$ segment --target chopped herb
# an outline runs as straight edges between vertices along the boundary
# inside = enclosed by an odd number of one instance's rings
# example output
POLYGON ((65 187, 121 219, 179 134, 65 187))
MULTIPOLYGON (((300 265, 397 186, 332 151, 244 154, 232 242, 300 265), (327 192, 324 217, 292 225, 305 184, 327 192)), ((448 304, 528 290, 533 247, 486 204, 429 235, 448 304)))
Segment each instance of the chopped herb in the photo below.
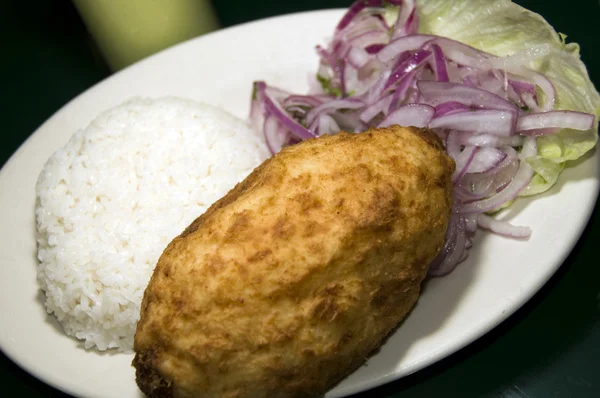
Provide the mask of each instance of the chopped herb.
POLYGON ((257 99, 257 82, 254 82, 253 84, 252 93, 252 97, 251 97, 253 101, 257 99))
POLYGON ((332 87, 331 83, 331 79, 326 78, 322 76, 319 74, 317 74, 317 79, 319 82, 324 92, 330 95, 333 95, 337 97, 341 97, 342 95, 341 89, 336 87, 332 87))

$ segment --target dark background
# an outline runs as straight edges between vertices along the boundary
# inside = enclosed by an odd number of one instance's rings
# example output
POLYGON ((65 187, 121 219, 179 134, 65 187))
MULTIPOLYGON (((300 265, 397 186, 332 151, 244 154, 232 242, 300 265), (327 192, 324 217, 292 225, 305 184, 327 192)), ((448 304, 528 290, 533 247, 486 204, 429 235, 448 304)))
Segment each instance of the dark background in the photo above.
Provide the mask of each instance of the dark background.
MULTIPOLYGON (((563 266, 545 287, 528 303, 505 322, 484 337, 448 358, 422 371, 355 397, 435 397, 440 396, 463 397, 600 397, 600 287, 600 267, 597 260, 597 244, 600 240, 600 220, 597 209, 579 242, 563 266)), ((1 75, 0 98, 3 125, 0 131, 0 165, 4 164, 17 147, 42 123, 67 102, 110 74, 69 0, 30 0, 26 1, 0 1, 1 75)), ((568 40, 580 43, 582 57, 597 88, 600 81, 600 57, 597 50, 600 45, 600 4, 597 0, 523 1, 516 2, 541 14, 558 30, 568 34, 568 40)), ((271 0, 261 2, 226 0, 214 2, 223 27, 270 16, 298 11, 323 8, 346 7, 351 1, 317 0, 291 2, 271 0)), ((4 396, 67 397, 29 375, 0 353, 0 383, 4 396)))

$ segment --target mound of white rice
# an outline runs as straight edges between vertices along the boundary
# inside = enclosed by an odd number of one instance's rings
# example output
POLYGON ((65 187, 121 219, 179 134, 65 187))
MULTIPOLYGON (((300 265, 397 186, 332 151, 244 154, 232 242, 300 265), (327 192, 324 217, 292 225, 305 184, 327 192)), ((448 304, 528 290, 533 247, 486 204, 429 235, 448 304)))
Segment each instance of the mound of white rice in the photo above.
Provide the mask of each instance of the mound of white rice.
POLYGON ((77 132, 64 147, 53 154, 40 174, 36 188, 37 200, 36 212, 39 267, 38 278, 45 293, 47 311, 54 314, 68 335, 84 340, 86 348, 131 350, 142 296, 157 261, 167 244, 215 201, 251 172, 268 154, 263 140, 244 123, 222 110, 203 104, 176 98, 134 99, 102 114, 85 129, 77 132))

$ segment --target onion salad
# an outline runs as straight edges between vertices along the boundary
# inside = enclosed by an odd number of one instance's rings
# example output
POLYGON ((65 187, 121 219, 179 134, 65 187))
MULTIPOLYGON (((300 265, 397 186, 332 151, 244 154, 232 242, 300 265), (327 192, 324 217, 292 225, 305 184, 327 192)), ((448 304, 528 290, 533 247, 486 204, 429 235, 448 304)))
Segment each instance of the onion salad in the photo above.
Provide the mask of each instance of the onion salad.
POLYGON ((453 211, 447 231, 445 244, 429 269, 430 276, 444 276, 467 257, 476 231, 480 228, 514 239, 529 239, 531 229, 495 219, 490 214, 509 205, 530 183, 536 173, 526 159, 538 156, 537 137, 555 134, 562 129, 589 130, 595 127, 595 114, 555 109, 557 92, 550 78, 525 66, 526 61, 544 54, 543 47, 519 56, 498 57, 449 38, 419 32, 419 14, 414 0, 359 0, 352 4, 335 28, 333 37, 326 47, 316 46, 320 60, 317 76, 320 86, 308 95, 294 94, 259 81, 254 83, 250 118, 255 127, 263 132, 270 151, 273 155, 283 147, 308 139, 342 131, 359 133, 371 127, 386 127, 392 125, 424 127, 432 129, 442 140, 446 151, 455 161, 456 169, 453 175, 453 211))

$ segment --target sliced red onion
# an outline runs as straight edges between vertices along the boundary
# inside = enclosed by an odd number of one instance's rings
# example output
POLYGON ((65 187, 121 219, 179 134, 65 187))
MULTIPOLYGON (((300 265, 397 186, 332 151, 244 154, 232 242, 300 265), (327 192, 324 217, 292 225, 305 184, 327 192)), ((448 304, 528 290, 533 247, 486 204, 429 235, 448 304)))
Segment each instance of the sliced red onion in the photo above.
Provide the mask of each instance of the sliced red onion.
POLYGON ((376 71, 380 67, 376 64, 380 63, 376 58, 372 57, 360 70, 353 67, 348 63, 345 68, 344 74, 346 87, 351 91, 351 95, 348 97, 355 98, 362 98, 372 87, 375 81, 379 78, 376 71))
POLYGON ((471 109, 470 107, 459 102, 453 101, 448 101, 450 102, 445 102, 436 106, 435 109, 435 116, 433 117, 438 117, 443 116, 450 113, 470 111, 471 109))
POLYGON ((443 52, 447 60, 450 60, 463 66, 478 69, 490 69, 493 67, 489 60, 497 57, 479 50, 454 40, 448 38, 436 36, 434 41, 431 42, 439 45, 443 52))
POLYGON ((330 101, 335 98, 330 96, 308 95, 288 95, 282 102, 282 106, 286 108, 291 106, 295 106, 314 107, 319 105, 325 102, 330 101))
POLYGON ((473 194, 461 186, 456 184, 453 188, 453 197, 454 203, 460 204, 459 203, 469 202, 475 200, 479 199, 481 198, 473 194))
POLYGON ((487 91, 457 83, 426 81, 418 81, 417 86, 424 97, 430 104, 435 106, 445 102, 459 102, 472 107, 513 111, 515 114, 519 111, 517 107, 503 98, 487 91))
POLYGON ((265 119, 263 129, 264 134, 266 143, 272 155, 273 154, 278 153, 282 148, 288 139, 288 133, 280 128, 278 120, 274 117, 270 116, 265 119))
POLYGON ((312 123, 307 126, 308 130, 310 131, 317 136, 317 137, 321 135, 319 131, 319 116, 312 121, 312 123))
POLYGON ((371 88, 365 93, 359 97, 364 100, 366 104, 372 104, 378 101, 383 97, 385 97, 387 93, 384 93, 384 88, 387 81, 391 73, 388 69, 381 74, 381 75, 373 84, 371 88))
POLYGON ((351 111, 349 112, 336 112, 331 114, 331 115, 340 127, 340 130, 343 130, 347 132, 362 132, 368 129, 370 125, 365 123, 360 120, 360 114, 355 111, 351 111))
MULTIPOLYGON (((455 186, 455 193, 459 194, 463 202, 470 202, 474 200, 482 199, 501 186, 507 185, 512 179, 516 173, 519 166, 518 155, 514 149, 510 147, 504 147, 502 152, 505 156, 500 162, 490 169, 477 173, 469 172, 463 177, 459 184, 455 186)), ((486 150, 488 148, 482 147, 479 152, 486 150)))
POLYGON ((343 60, 338 60, 334 69, 335 69, 336 73, 339 77, 340 83, 341 96, 345 98, 348 92, 345 77, 346 62, 343 60))
MULTIPOLYGON (((465 76, 464 75, 461 86, 462 85, 476 89, 481 85, 478 74, 470 74, 465 76)), ((489 94, 493 94, 495 93, 491 93, 489 94)))
POLYGON ((392 86, 405 76, 407 74, 422 66, 427 60, 431 53, 430 51, 422 49, 413 54, 405 61, 401 63, 398 67, 393 70, 384 87, 384 90, 392 86))
POLYGON ((257 131, 261 131, 262 126, 264 121, 264 113, 262 105, 262 101, 259 98, 258 91, 255 84, 253 91, 253 97, 251 100, 250 110, 249 115, 249 119, 253 127, 257 131))
POLYGON ((346 38, 353 38, 361 34, 366 31, 378 30, 380 31, 389 32, 390 28, 385 19, 377 9, 372 8, 368 8, 360 15, 346 28, 341 31, 335 33, 332 41, 343 40, 346 38))
POLYGON ((506 92, 505 96, 508 101, 513 103, 517 105, 521 109, 520 114, 524 114, 524 101, 523 101, 521 96, 514 87, 510 84, 508 84, 505 88, 506 92))
POLYGON ((366 52, 365 48, 371 45, 381 44, 386 42, 388 37, 387 31, 375 30, 371 29, 366 31, 360 32, 354 36, 343 37, 339 38, 337 42, 326 50, 329 57, 327 57, 325 63, 333 67, 336 65, 331 63, 331 61, 344 60, 350 62, 349 57, 354 47, 366 52))
POLYGON ((495 195, 489 198, 471 203, 463 204, 457 207, 457 212, 462 214, 477 213, 484 213, 495 209, 512 200, 518 195, 520 191, 528 185, 534 174, 533 168, 525 161, 526 157, 537 155, 537 147, 535 142, 535 138, 529 137, 524 138, 524 145, 521 154, 521 160, 519 169, 510 183, 503 189, 495 195))
POLYGON ((518 172, 520 166, 520 162, 518 158, 508 154, 507 157, 495 167, 486 172, 469 174, 468 176, 475 179, 479 177, 484 179, 491 180, 491 188, 488 193, 499 192, 507 186, 508 186, 518 172))
POLYGON ((438 254, 431 263, 428 272, 428 276, 441 276, 446 273, 442 272, 449 268, 446 258, 455 251, 457 247, 458 225, 459 215, 453 214, 450 218, 446 232, 444 244, 438 254))
POLYGON ((343 97, 346 95, 346 88, 344 76, 344 72, 346 64, 345 60, 337 58, 326 50, 319 46, 315 47, 321 59, 321 65, 328 65, 331 69, 332 73, 323 74, 321 68, 320 69, 318 75, 325 77, 331 76, 331 80, 330 84, 332 87, 339 88, 343 97))
POLYGON ((328 112, 333 110, 346 109, 355 109, 360 108, 364 106, 364 102, 362 100, 353 98, 349 98, 345 99, 339 99, 333 100, 329 102, 324 103, 314 108, 307 114, 306 119, 307 124, 311 124, 322 112, 328 112))
POLYGON ((450 82, 459 83, 464 81, 465 77, 473 73, 474 73, 474 69, 461 65, 457 64, 454 62, 447 59, 447 63, 446 63, 449 79, 450 82))
POLYGON ((456 166, 455 165, 455 170, 452 176, 452 182, 455 184, 462 178, 467 171, 476 154, 480 147, 471 146, 467 146, 457 155, 454 158, 456 166))
POLYGON ((318 118, 318 131, 319 135, 330 134, 334 134, 340 131, 339 127, 335 120, 329 115, 321 113, 318 118))
POLYGON ((477 219, 477 215, 465 215, 464 218, 466 231, 470 233, 475 233, 477 229, 478 224, 477 219))
POLYGON ((339 30, 335 31, 332 41, 334 43, 341 41, 347 37, 352 37, 366 30, 379 29, 389 31, 390 28, 378 9, 376 4, 371 5, 367 4, 362 11, 353 17, 351 23, 339 30))
MULTIPOLYGON (((461 257, 461 259, 459 259, 459 263, 465 260, 468 256, 468 249, 470 249, 473 245, 473 240, 472 235, 474 235, 474 232, 470 232, 467 228, 467 233, 466 237, 465 248, 466 249, 461 257)), ((465 219, 465 224, 466 222, 466 217, 465 219)))
MULTIPOLYGON (((422 81, 435 79, 435 75, 431 67, 429 62, 426 63, 421 67, 415 70, 416 74, 416 80, 414 86, 416 90, 416 85, 416 81, 422 81)), ((431 56, 430 56, 427 61, 431 61, 431 56)))
POLYGON ((292 94, 286 90, 284 90, 280 88, 272 86, 267 86, 266 83, 262 82, 258 82, 256 83, 260 86, 256 89, 259 90, 266 90, 269 94, 269 95, 272 99, 281 100, 282 100, 288 97, 292 94))
POLYGON ((404 36, 414 34, 417 32, 418 26, 418 16, 416 12, 415 0, 403 0, 396 22, 392 31, 392 40, 404 36))
POLYGON ((493 192, 494 192, 497 186, 496 181, 497 176, 504 168, 509 169, 506 171, 509 181, 515 175, 518 168, 518 161, 510 163, 506 160, 497 166, 496 173, 492 172, 478 173, 467 173, 456 187, 461 187, 467 191, 471 199, 481 199, 488 196, 493 192), (514 164, 517 167, 511 168, 510 166, 514 164))
POLYGON ((462 257, 466 246, 466 227, 464 218, 460 215, 454 214, 451 218, 447 231, 445 243, 440 252, 432 262, 428 271, 428 275, 433 276, 442 276, 447 274, 452 271, 462 257))
MULTIPOLYGON (((458 184, 454 186, 453 190, 454 198, 456 203, 464 203, 482 199, 489 195, 492 189, 493 180, 491 177, 486 179, 482 179, 476 183, 471 185, 471 189, 467 189, 461 185, 466 184, 463 180, 458 184)), ((464 178, 468 178, 468 175, 464 178)))
POLYGON ((398 108, 387 116, 377 127, 387 127, 395 124, 405 126, 426 127, 434 114, 434 108, 430 106, 422 104, 407 104, 398 108))
POLYGON ((401 53, 394 59, 394 63, 390 65, 385 65, 389 68, 390 72, 390 76, 394 74, 403 64, 413 56, 413 58, 418 49, 417 50, 411 51, 406 51, 401 53))
POLYGON ((546 97, 544 103, 541 107, 542 110, 547 111, 551 111, 554 106, 556 95, 556 91, 551 81, 546 77, 540 73, 531 70, 522 66, 520 67, 508 70, 510 72, 526 78, 536 85, 541 88, 546 97))
POLYGON ((331 66, 329 67, 334 68, 336 61, 335 59, 326 49, 319 45, 317 45, 316 48, 317 54, 318 54, 320 58, 321 64, 325 64, 331 66))
POLYGON ((459 135, 459 141, 461 145, 472 145, 484 147, 499 147, 508 146, 517 147, 522 145, 523 141, 523 137, 518 135, 508 136, 499 136, 491 134, 481 134, 463 133, 459 135))
POLYGON ((537 136, 551 135, 556 133, 561 130, 559 129, 561 128, 547 128, 543 129, 536 129, 519 131, 518 133, 521 135, 528 136, 539 137, 537 136))
POLYGON ((508 136, 513 134, 516 115, 512 111, 496 110, 475 110, 477 111, 453 113, 434 118, 429 125, 430 128, 444 128, 463 131, 468 131, 476 133, 484 133, 501 136, 508 136))
POLYGON ((413 82, 410 87, 407 88, 404 101, 406 103, 423 103, 420 93, 416 87, 416 82, 413 82))
POLYGON ((386 113, 392 100, 393 95, 391 93, 385 97, 383 97, 378 101, 374 104, 366 108, 360 115, 360 120, 366 123, 370 121, 376 116, 381 113, 386 113))
POLYGON ((350 6, 348 10, 339 22, 336 28, 336 31, 339 31, 345 28, 351 23, 353 19, 357 17, 361 11, 367 7, 381 7, 383 4, 383 0, 362 0, 360 1, 356 1, 350 6))
POLYGON ((479 151, 478 150, 468 168, 468 173, 483 173, 492 170, 496 167, 507 157, 506 153, 498 149, 491 147, 481 147, 479 151))
POLYGON ((456 265, 460 264, 461 263, 467 259, 469 254, 467 248, 468 250, 471 246, 472 248, 472 241, 469 240, 468 236, 466 236, 465 243, 465 248, 461 254, 461 255, 458 260, 456 265))
POLYGON ((448 82, 449 78, 447 70, 446 60, 441 49, 438 44, 432 44, 431 48, 433 52, 433 58, 434 62, 432 64, 434 68, 437 81, 442 82, 448 82))
POLYGON ((388 113, 393 111, 398 107, 400 103, 404 102, 408 91, 414 84, 417 71, 413 70, 414 71, 409 72, 403 77, 393 93, 391 101, 388 108, 388 113))
POLYGON ((482 228, 489 230, 497 234, 502 235, 508 237, 520 239, 528 239, 531 235, 531 230, 529 227, 519 226, 515 226, 509 223, 509 222, 497 220, 491 217, 484 214, 477 214, 477 225, 482 228))
POLYGON ((531 112, 541 112, 542 110, 537 101, 537 99, 536 95, 533 95, 527 92, 525 92, 521 94, 521 98, 526 106, 528 107, 531 112))
POLYGON ((516 130, 519 131, 554 128, 566 128, 578 130, 588 130, 593 128, 595 117, 591 114, 573 111, 556 110, 543 113, 539 113, 520 116, 517 121, 516 130))
POLYGON ((461 144, 459 140, 459 132, 452 131, 448 131, 446 136, 445 143, 446 152, 453 158, 457 158, 461 151, 461 144))
POLYGON ((380 61, 386 63, 397 57, 398 55, 408 51, 414 51, 424 46, 424 44, 434 39, 436 36, 426 35, 411 35, 407 36, 401 37, 393 41, 388 44, 378 52, 377 57, 380 61))
POLYGON ((378 54, 382 49, 386 47, 385 44, 371 44, 365 48, 366 52, 370 54, 378 54))
POLYGON ((379 24, 380 27, 387 32, 389 32, 390 27, 391 28, 388 24, 386 20, 382 14, 378 12, 374 12, 373 16, 374 20, 375 18, 379 24))
POLYGON ((494 94, 502 98, 508 102, 511 103, 508 99, 508 80, 505 74, 497 70, 490 70, 483 73, 479 73, 479 84, 476 86, 479 88, 494 94))
POLYGON ((303 140, 316 137, 315 135, 290 117, 285 110, 281 107, 277 101, 272 98, 269 92, 267 92, 266 85, 264 82, 257 82, 256 85, 257 91, 257 95, 259 95, 264 103, 265 111, 275 117, 291 132, 299 138, 303 140))
POLYGON ((493 79, 497 81, 503 87, 505 87, 509 85, 508 75, 506 71, 504 70, 496 69, 492 69, 490 70, 484 73, 484 74, 493 79))
MULTIPOLYGON (((520 167, 520 162, 510 162, 507 166, 500 170, 493 176, 492 183, 492 189, 489 193, 493 192, 498 193, 508 186, 518 174, 520 167)), ((508 200, 504 204, 509 202, 515 198, 508 200)))
POLYGON ((354 48, 358 48, 362 49, 372 45, 382 44, 387 42, 388 38, 388 33, 384 30, 369 30, 349 39, 348 42, 349 45, 354 48))
POLYGON ((509 79, 509 84, 513 87, 519 92, 526 92, 532 94, 530 95, 535 95, 535 85, 529 82, 524 81, 516 80, 514 78, 510 78, 512 79, 509 79))
POLYGON ((307 108, 305 106, 297 105, 293 105, 291 106, 285 107, 285 110, 295 118, 301 117, 305 116, 307 112, 307 108))
POLYGON ((366 65, 369 61, 371 57, 366 51, 359 47, 352 47, 348 54, 348 58, 349 64, 353 66, 354 68, 359 69, 366 65))

